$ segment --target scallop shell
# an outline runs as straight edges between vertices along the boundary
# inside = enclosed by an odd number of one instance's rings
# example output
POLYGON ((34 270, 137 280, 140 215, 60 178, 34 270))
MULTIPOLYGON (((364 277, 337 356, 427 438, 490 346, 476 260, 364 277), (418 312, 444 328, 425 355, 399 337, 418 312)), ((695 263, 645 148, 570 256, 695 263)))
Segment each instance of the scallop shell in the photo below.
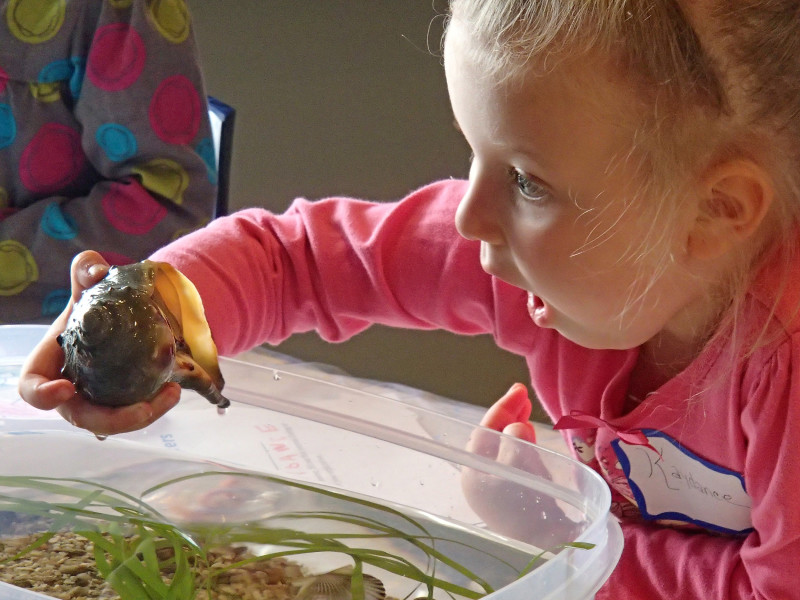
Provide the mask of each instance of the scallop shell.
MULTIPOLYGON (((325 573, 308 577, 295 581, 295 585, 300 585, 294 600, 352 600, 352 594, 351 587, 353 579, 353 567, 344 567, 339 569, 325 573)), ((386 600, 386 595, 385 587, 381 580, 374 576, 367 574, 362 574, 362 578, 364 590, 364 600, 386 600)))

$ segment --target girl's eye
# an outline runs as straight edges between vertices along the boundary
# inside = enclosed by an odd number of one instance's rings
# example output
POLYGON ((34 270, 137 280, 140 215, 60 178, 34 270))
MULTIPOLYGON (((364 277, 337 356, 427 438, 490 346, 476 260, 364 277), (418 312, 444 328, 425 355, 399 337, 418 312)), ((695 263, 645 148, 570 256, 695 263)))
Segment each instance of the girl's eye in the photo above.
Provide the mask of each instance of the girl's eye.
POLYGON ((544 200, 547 195, 547 190, 533 178, 521 170, 511 167, 510 174, 521 195, 528 200, 536 202, 544 200))

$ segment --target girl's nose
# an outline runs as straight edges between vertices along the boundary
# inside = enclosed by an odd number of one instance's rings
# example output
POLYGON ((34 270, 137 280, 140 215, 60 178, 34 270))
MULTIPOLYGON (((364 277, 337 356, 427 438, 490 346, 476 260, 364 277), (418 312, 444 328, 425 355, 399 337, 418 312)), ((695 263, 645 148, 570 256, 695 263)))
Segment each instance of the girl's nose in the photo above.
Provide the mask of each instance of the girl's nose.
POLYGON ((503 239, 498 217, 499 217, 498 208, 493 200, 494 195, 491 191, 490 180, 481 176, 474 162, 470 171, 470 180, 468 188, 457 209, 455 219, 456 228, 463 237, 470 240, 477 240, 492 244, 500 244, 503 239))

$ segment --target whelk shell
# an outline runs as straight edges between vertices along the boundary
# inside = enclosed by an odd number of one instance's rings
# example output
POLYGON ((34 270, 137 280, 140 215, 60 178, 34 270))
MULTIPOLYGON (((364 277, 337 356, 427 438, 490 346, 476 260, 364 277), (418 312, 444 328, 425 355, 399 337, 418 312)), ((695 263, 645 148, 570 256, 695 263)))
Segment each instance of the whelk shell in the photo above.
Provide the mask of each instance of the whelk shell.
POLYGON ((152 398, 167 381, 176 381, 183 387, 195 390, 221 409, 231 404, 221 393, 224 382, 219 366, 217 353, 198 292, 190 280, 169 264, 152 261, 110 268, 105 278, 84 292, 74 307, 65 330, 57 339, 65 354, 63 374, 75 384, 77 390, 93 403, 109 406, 123 406, 152 398))

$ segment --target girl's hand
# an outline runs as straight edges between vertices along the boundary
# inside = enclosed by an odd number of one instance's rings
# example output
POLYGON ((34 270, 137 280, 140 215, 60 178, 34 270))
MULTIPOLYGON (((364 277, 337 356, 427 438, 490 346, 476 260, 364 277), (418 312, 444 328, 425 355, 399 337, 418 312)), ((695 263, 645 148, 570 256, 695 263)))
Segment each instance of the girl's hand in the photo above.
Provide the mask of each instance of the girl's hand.
POLYGON ((43 338, 28 357, 23 366, 19 382, 19 394, 27 402, 38 409, 47 410, 55 409, 67 420, 76 426, 91 431, 100 436, 131 431, 146 427, 164 414, 178 402, 181 387, 175 383, 166 384, 156 397, 148 401, 120 408, 112 408, 94 405, 77 393, 73 384, 61 375, 64 359, 62 350, 56 339, 64 330, 74 304, 85 289, 92 286, 107 274, 109 266, 96 251, 84 251, 72 260, 71 273, 72 296, 65 310, 57 317, 43 338))
MULTIPOLYGON (((462 488, 469 504, 492 531, 546 549, 551 549, 575 539, 580 530, 580 526, 566 517, 561 509, 550 496, 495 475, 466 468, 462 475, 462 488)), ((466 448, 475 453, 549 480, 551 477, 536 448, 518 441, 536 443, 534 425, 529 421, 532 407, 525 385, 517 383, 489 409, 481 422, 481 426, 497 431, 517 439, 496 435, 483 429, 475 429, 466 448)))

